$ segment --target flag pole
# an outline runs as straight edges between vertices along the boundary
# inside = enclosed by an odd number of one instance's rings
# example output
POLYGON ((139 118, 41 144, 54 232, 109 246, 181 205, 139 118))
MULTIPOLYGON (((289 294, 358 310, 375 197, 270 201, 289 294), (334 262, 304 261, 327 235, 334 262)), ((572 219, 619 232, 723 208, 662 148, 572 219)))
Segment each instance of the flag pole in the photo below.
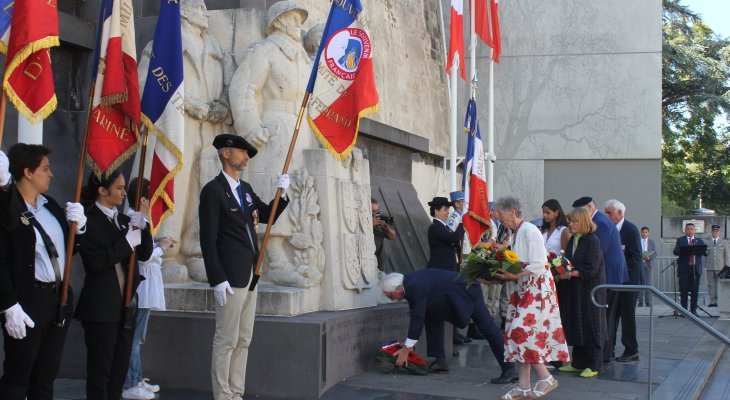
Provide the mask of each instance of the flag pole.
MULTIPOLYGON (((441 1, 439 1, 439 20, 441 31, 441 41, 444 52, 444 65, 447 65, 448 61, 448 50, 446 46, 445 31, 445 27, 443 11, 443 5, 441 1)), ((446 80, 447 92, 447 101, 450 101, 451 92, 450 87, 451 87, 450 83, 450 79, 446 80)))
POLYGON ((2 144, 3 135, 4 129, 5 113, 7 102, 7 97, 4 92, 5 91, 1 91, 0 94, 1 98, 0 99, 0 144, 2 144))
MULTIPOLYGON (((489 94, 488 101, 488 123, 487 146, 487 177, 488 181, 487 183, 488 199, 494 199, 494 164, 496 160, 496 156, 494 153, 494 61, 490 55, 489 68, 489 81, 488 90, 489 94)), ((491 49, 491 53, 493 53, 495 49, 491 49)))
POLYGON ((457 95, 458 91, 457 84, 457 77, 459 65, 459 59, 457 55, 456 60, 453 61, 450 73, 450 87, 451 91, 450 104, 450 180, 450 191, 455 191, 457 187, 456 179, 457 145, 457 133, 458 129, 457 124, 457 95))
MULTIPOLYGON (((277 188, 266 226, 266 228, 256 264, 253 277, 249 286, 249 291, 253 291, 259 280, 261 275, 261 269, 266 248, 270 234, 271 229, 275 218, 282 192, 282 188, 277 188)), ((301 123, 302 122, 306 106, 308 103, 311 92, 307 91, 304 96, 301 105, 297 118, 292 137, 288 151, 281 174, 287 174, 291 159, 292 158, 301 123)))
MULTIPOLYGON (((135 123, 135 130, 141 143, 140 154, 136 186, 136 191, 134 201, 134 210, 139 213, 142 185, 146 160, 146 155, 148 136, 148 129, 142 129, 140 133, 139 123, 135 123)), ((132 288, 134 281, 134 267, 136 259, 136 252, 134 247, 130 256, 125 285, 125 299, 124 303, 125 311, 125 320, 124 329, 131 329, 134 311, 131 306, 132 292, 132 288)))
MULTIPOLYGON (((69 228, 69 234, 66 248, 64 268, 64 277, 59 297, 59 308, 56 320, 56 325, 62 328, 65 324, 65 317, 68 306, 68 292, 71 273, 71 262, 72 262, 77 223, 71 220, 69 228)), ((89 90, 86 125, 82 139, 82 143, 77 168, 74 197, 74 202, 77 203, 80 201, 84 171, 84 161, 88 148, 88 143, 92 106, 95 93, 95 87, 96 79, 92 79, 89 90)), ((2 113, 4 117, 4 106, 2 113)), ((3 100, 7 97, 3 95, 3 100)))

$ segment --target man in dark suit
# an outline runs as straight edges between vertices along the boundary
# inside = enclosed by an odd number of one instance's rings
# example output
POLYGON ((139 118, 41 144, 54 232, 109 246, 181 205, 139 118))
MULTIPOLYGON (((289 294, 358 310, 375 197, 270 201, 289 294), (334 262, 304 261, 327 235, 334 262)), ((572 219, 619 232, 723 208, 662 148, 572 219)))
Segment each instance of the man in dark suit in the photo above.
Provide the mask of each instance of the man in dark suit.
MULTIPOLYGON (((625 284, 629 279, 626 263, 621 246, 621 242, 619 233, 614 223, 604 214, 598 211, 592 197, 586 196, 575 200, 572 206, 576 208, 581 207, 586 208, 592 216, 592 220, 596 225, 597 229, 595 233, 599 239, 605 267, 607 284, 625 284)), ((612 332, 614 328, 610 323, 615 320, 618 304, 618 292, 608 291, 606 296, 608 308, 606 312, 608 331, 612 332)), ((614 340, 609 333, 607 336, 607 342, 604 348, 604 363, 607 363, 614 359, 613 348, 611 344, 614 340)))
POLYGON ((695 237, 696 229, 694 224, 690 223, 685 225, 685 232, 686 236, 678 237, 673 251, 673 255, 678 256, 677 267, 677 274, 679 282, 680 300, 682 308, 687 309, 688 294, 691 298, 689 311, 696 315, 699 284, 700 279, 703 272, 702 257, 695 255, 680 255, 680 248, 689 246, 691 247, 705 244, 701 238, 695 237))
MULTIPOLYGON (((650 285, 652 284, 652 260, 657 257, 655 241, 650 237, 650 231, 648 227, 645 226, 640 229, 642 252, 642 269, 641 284, 650 285)), ((651 302, 652 294, 645 292, 639 293, 639 306, 651 306, 651 302)))
MULTIPOLYGON (((209 284, 213 287, 216 304, 216 325, 213 343, 212 366, 212 381, 215 400, 239 399, 244 395, 247 357, 252 336, 256 304, 257 291, 249 289, 259 251, 255 225, 259 221, 267 222, 273 207, 273 200, 268 204, 262 202, 247 182, 240 180, 240 172, 257 153, 257 149, 240 136, 229 134, 221 134, 214 139, 213 146, 217 149, 222 165, 222 172, 203 187, 200 196, 199 216, 200 224, 200 242, 209 284)), ((285 192, 289 184, 289 175, 280 175, 275 186, 282 189, 282 197, 276 210, 277 219, 289 202, 285 192)))
POLYGON ((410 310, 410 324, 407 338, 402 349, 397 352, 397 365, 402 365, 407 359, 409 353, 419 338, 424 325, 426 329, 428 356, 437 358, 430 368, 431 372, 447 372, 449 368, 445 358, 444 341, 444 320, 464 329, 471 318, 488 341, 491 350, 502 370, 501 376, 490 381, 494 383, 505 383, 517 380, 517 372, 513 364, 504 362, 504 342, 503 335, 496 326, 484 303, 480 285, 476 283, 467 288, 463 277, 459 276, 458 272, 427 268, 404 276, 398 273, 388 274, 381 279, 381 289, 388 298, 396 301, 407 299, 410 310))
MULTIPOLYGON (((641 283, 642 255, 640 234, 638 228, 624 217, 626 209, 625 205, 617 200, 613 199, 606 202, 604 209, 605 213, 615 224, 619 232, 629 276, 628 284, 637 285, 641 283)), ((619 318, 621 322, 622 332, 621 342, 624 346, 624 353, 615 360, 619 362, 635 361, 639 359, 638 346, 636 335, 635 309, 638 292, 619 292, 617 312, 612 323, 613 331, 609 332, 611 339, 611 347, 615 346, 615 339, 619 318)))

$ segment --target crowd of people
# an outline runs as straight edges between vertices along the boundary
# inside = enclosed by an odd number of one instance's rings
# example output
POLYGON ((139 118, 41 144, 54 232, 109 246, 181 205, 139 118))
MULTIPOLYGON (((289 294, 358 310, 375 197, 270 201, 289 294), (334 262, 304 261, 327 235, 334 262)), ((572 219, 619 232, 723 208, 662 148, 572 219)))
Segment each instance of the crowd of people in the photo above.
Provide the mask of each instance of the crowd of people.
POLYGON ((500 399, 541 398, 558 386, 558 380, 550 373, 551 368, 589 378, 595 377, 611 362, 632 362, 640 359, 636 335, 635 310, 639 298, 636 292, 598 290, 595 295, 597 303, 608 304, 608 309, 594 306, 591 298, 593 289, 602 284, 648 284, 652 260, 655 256, 655 246, 646 227, 640 230, 625 218, 626 206, 616 199, 608 200, 600 212, 592 197, 582 197, 572 202, 572 209, 566 213, 556 199, 548 199, 542 206, 542 222, 539 227, 525 220, 520 199, 509 196, 495 200, 491 214, 491 228, 476 243, 476 248, 509 249, 516 253, 523 267, 519 273, 496 272, 491 280, 480 279, 481 285, 469 285, 458 271, 462 261, 471 250, 470 241, 462 223, 464 194, 452 191, 450 198, 437 197, 428 203, 433 221, 428 230, 430 257, 426 269, 404 275, 397 273, 384 275, 380 289, 392 300, 407 300, 411 311, 410 327, 402 348, 397 354, 396 364, 403 365, 425 326, 427 338, 427 356, 436 358, 430 365, 430 372, 449 372, 444 350, 444 321, 456 326, 455 334, 468 326, 467 336, 486 339, 503 373, 490 381, 494 383, 517 382, 500 399), (555 274, 547 263, 548 253, 560 254, 572 262, 572 269, 555 274), (619 323, 624 351, 617 357, 614 352, 619 323), (535 383, 530 379, 533 370, 536 376, 535 383))

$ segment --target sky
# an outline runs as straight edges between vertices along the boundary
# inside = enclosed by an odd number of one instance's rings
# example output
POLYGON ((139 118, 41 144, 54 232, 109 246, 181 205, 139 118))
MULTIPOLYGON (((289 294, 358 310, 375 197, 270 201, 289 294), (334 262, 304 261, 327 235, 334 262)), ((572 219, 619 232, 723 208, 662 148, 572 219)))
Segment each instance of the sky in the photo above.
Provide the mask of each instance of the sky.
POLYGON ((700 14, 703 21, 712 28, 715 32, 724 37, 730 38, 730 0, 682 0, 682 3, 688 6, 693 11, 700 14))

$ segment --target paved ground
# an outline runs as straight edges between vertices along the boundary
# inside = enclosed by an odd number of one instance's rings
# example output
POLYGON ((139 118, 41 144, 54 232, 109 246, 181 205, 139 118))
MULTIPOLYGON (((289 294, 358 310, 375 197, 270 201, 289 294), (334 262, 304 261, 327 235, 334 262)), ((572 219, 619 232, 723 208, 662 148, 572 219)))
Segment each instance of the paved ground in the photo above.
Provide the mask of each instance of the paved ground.
MULTIPOLYGON (((498 367, 485 341, 477 341, 457 348, 458 355, 450 360, 452 369, 450 373, 425 376, 415 376, 403 373, 368 372, 341 382, 323 396, 323 400, 437 400, 495 399, 508 390, 505 386, 488 384, 488 378, 498 375, 498 367)), ((597 378, 586 379, 572 374, 555 373, 560 385, 548 398, 565 400, 606 399, 634 400, 647 398, 648 380, 649 308, 640 308, 637 313, 637 326, 641 355, 639 362, 610 364, 597 378)), ((680 371, 683 367, 681 361, 705 333, 684 318, 673 318, 666 306, 655 306, 654 313, 653 389, 663 383, 670 373, 680 371), (670 317, 658 318, 661 314, 670 317)), ((730 399, 730 356, 727 351, 718 364, 718 371, 710 378, 703 397, 710 399, 730 399)), ((74 380, 58 380, 56 400, 84 400, 84 381, 74 380)), ((176 391, 163 388, 158 398, 162 400, 211 400, 211 394, 204 392, 176 391)), ((246 400, 274 400, 262 396, 246 395, 246 400)), ((713 324, 717 319, 705 318, 706 322, 713 324)), ((619 343, 616 349, 618 355, 623 349, 619 343)), ((713 307, 710 312, 717 312, 713 307)))

